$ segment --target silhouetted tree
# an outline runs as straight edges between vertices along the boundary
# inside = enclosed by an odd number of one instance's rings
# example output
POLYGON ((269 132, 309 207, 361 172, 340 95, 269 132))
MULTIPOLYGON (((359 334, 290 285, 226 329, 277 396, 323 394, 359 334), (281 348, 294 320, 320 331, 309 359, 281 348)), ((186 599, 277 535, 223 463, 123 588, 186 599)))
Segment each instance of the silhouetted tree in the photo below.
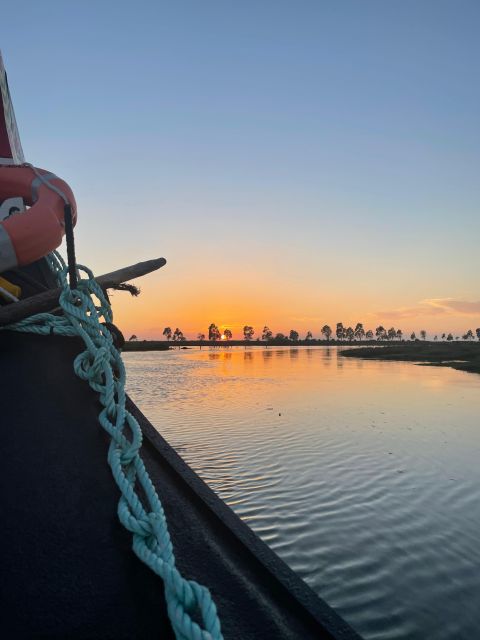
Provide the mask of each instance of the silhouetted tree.
POLYGON ((444 332, 441 337, 442 340, 445 340, 446 336, 446 335, 444 332))
POLYGON ((229 341, 232 339, 232 333, 230 329, 225 329, 224 334, 226 340, 229 341))
POLYGON ((480 339, 480 328, 477 328, 476 331, 476 335, 479 341, 480 339))
POLYGON ((387 338, 388 340, 392 340, 396 338, 396 331, 393 326, 388 330, 387 334, 387 338))
POLYGON ((252 338, 254 334, 254 330, 253 327, 246 325, 245 325, 243 329, 244 339, 246 341, 250 341, 252 338))
POLYGON ((289 339, 292 341, 297 342, 299 338, 299 333, 296 331, 292 329, 289 334, 289 339))
POLYGON ((375 333, 377 340, 385 340, 386 336, 386 331, 384 327, 380 325, 380 326, 376 328, 375 333))
POLYGON ((286 339, 286 336, 282 333, 277 333, 275 336, 275 340, 281 341, 286 339))
POLYGON ((416 336, 415 332, 412 332, 411 336, 410 337, 411 340, 414 341, 416 340, 416 336))
POLYGON ((267 341, 272 339, 272 331, 270 330, 268 326, 264 326, 262 334, 262 340, 263 340, 267 341))
POLYGON ((453 339, 454 339, 452 334, 450 332, 447 336, 447 341, 453 341, 453 339))
POLYGON ((357 323, 354 332, 355 338, 361 340, 365 337, 365 331, 362 323, 357 323))
POLYGON ((402 330, 400 329, 399 328, 396 332, 396 337, 398 340, 402 340, 403 334, 402 330))
POLYGON ((470 328, 463 337, 463 340, 472 340, 474 339, 474 335, 472 330, 470 328))
POLYGON ((185 339, 183 335, 183 332, 177 327, 173 333, 173 340, 176 341, 181 341, 185 339))
POLYGON ((197 339, 200 341, 204 341, 205 339, 205 334, 203 333, 198 333, 197 335, 197 339))
POLYGON ((366 333, 366 339, 368 340, 372 340, 374 336, 374 335, 372 330, 368 330, 366 333))
POLYGON ((348 341, 352 341, 354 337, 354 331, 352 327, 348 327, 345 331, 345 336, 348 341))
POLYGON ((328 342, 332 334, 332 330, 330 326, 325 324, 321 330, 322 336, 323 334, 328 342))
POLYGON ((208 331, 208 339, 214 342, 218 340, 219 340, 221 335, 217 325, 213 323, 209 326, 208 331))
POLYGON ((434 341, 437 341, 438 340, 438 336, 436 334, 434 337, 434 341))
POLYGON ((129 339, 129 341, 137 341, 138 339, 136 335, 132 335, 129 339))
POLYGON ((425 341, 427 333, 426 330, 421 330, 420 333, 421 338, 425 341))
POLYGON ((162 336, 163 334, 169 342, 172 337, 172 329, 169 327, 165 327, 167 328, 164 328, 162 336))
POLYGON ((311 331, 308 331, 305 338, 306 341, 309 341, 313 339, 313 336, 311 331))
POLYGON ((337 323, 336 328, 336 336, 338 340, 343 340, 345 336, 345 330, 343 324, 344 323, 339 322, 341 323, 337 323))

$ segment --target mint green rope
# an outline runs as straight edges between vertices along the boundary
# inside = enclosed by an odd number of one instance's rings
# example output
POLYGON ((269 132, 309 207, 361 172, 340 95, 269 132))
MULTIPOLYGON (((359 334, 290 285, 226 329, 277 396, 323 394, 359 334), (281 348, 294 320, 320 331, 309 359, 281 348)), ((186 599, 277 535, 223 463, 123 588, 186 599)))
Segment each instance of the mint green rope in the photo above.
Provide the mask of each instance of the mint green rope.
POLYGON ((111 323, 113 319, 111 308, 102 290, 95 280, 92 271, 78 264, 77 272, 84 272, 87 277, 79 279, 78 288, 71 291, 67 281, 67 267, 57 252, 47 257, 62 289, 59 302, 64 314, 57 316, 47 313, 38 314, 7 327, 10 330, 44 335, 81 336, 86 348, 74 359, 74 372, 83 380, 87 381, 92 389, 98 393, 103 408, 99 415, 99 422, 111 439, 108 452, 108 460, 114 478, 121 492, 118 508, 118 516, 123 526, 133 534, 133 549, 137 556, 163 579, 168 612, 177 640, 223 640, 215 605, 208 589, 194 581, 185 579, 175 566, 175 557, 164 510, 139 453, 142 440, 142 432, 136 419, 126 410, 125 369, 120 353, 114 345, 112 335, 102 322, 111 323), (144 500, 139 497, 136 487, 141 488, 144 500), (94 303, 93 295, 98 301, 98 306, 94 303))
POLYGON ((61 255, 58 251, 53 251, 52 253, 48 254, 45 258, 52 272, 56 275, 57 283, 61 287, 61 281, 59 275, 59 273, 67 267, 66 263, 61 255))

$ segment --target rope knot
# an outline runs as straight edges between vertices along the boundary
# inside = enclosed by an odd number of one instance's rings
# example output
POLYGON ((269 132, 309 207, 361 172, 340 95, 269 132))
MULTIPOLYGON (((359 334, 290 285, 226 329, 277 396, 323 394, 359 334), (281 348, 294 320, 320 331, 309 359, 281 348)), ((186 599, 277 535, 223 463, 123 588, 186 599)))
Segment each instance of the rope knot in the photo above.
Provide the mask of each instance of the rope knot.
POLYGON ((139 535, 145 538, 152 538, 152 528, 150 520, 148 518, 141 518, 136 520, 137 529, 136 531, 137 535, 139 535))
POLYGON ((128 447, 123 448, 120 457, 120 461, 123 466, 129 466, 138 454, 138 447, 133 443, 128 447))
MULTIPOLYGON (((108 352, 103 346, 92 352, 87 350, 79 354, 75 362, 75 369, 78 376, 85 380, 99 384, 104 384, 104 379, 105 361, 108 360, 108 352)), ((97 387, 95 390, 100 391, 97 387)))

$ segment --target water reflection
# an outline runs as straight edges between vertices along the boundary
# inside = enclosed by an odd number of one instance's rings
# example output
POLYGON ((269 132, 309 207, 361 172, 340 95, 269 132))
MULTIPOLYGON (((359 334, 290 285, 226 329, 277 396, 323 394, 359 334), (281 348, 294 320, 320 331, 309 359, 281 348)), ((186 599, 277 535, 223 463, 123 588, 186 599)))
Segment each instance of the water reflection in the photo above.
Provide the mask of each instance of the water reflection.
POLYGON ((212 351, 208 352, 208 356, 209 360, 227 360, 231 358, 232 356, 232 352, 228 350, 224 350, 226 351, 212 351))
POLYGON ((443 368, 337 358, 336 348, 253 348, 222 351, 185 351, 125 354, 129 392, 162 433, 211 486, 322 596, 345 615, 365 638, 424 640, 453 640, 477 638, 480 621, 479 529, 480 439, 476 417, 480 408, 480 377, 443 368))

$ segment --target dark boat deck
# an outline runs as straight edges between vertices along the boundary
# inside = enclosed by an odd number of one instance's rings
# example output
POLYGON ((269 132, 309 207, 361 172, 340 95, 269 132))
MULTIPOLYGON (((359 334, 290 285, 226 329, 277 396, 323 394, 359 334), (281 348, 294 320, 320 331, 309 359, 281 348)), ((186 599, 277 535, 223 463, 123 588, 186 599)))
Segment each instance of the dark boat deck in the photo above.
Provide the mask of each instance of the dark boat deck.
MULTIPOLYGON (((173 638, 166 613, 162 581, 138 560, 131 550, 131 535, 121 527, 116 514, 119 493, 106 462, 108 438, 96 420, 100 406, 89 386, 74 375, 72 363, 81 346, 78 340, 0 332, 2 391, 2 449, 3 481, 1 485, 2 522, 0 544, 2 579, 0 590, 2 630, 8 637, 22 638, 117 639, 173 638)), ((316 638, 352 640, 360 637, 262 542, 179 457, 131 402, 130 405, 146 437, 141 453, 166 511, 178 566, 186 577, 195 579, 210 589, 218 608, 225 640, 316 638)))

